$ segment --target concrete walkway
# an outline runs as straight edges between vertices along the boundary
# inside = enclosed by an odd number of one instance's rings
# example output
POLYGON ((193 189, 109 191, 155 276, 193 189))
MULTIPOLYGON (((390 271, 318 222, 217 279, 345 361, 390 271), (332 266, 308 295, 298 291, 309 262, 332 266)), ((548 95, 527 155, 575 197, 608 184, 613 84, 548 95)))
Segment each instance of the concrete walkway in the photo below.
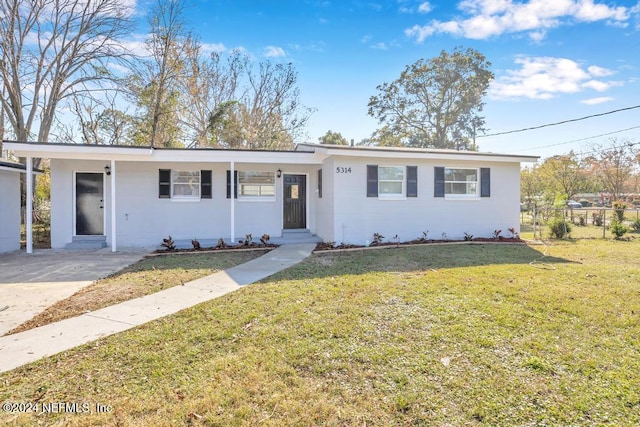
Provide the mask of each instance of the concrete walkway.
POLYGON ((177 312, 203 302, 208 301, 238 289, 242 286, 255 282, 298 263, 310 255, 316 244, 292 244, 282 246, 258 258, 232 268, 187 283, 183 286, 176 286, 154 294, 128 301, 58 322, 0 338, 0 372, 5 372, 34 361, 136 326, 177 312))

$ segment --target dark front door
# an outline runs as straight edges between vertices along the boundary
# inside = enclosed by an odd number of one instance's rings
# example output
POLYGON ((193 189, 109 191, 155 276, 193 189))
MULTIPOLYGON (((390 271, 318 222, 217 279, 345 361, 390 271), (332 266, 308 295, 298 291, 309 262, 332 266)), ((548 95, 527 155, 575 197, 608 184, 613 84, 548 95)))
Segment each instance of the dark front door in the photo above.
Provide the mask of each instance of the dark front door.
POLYGON ((284 175, 284 220, 283 229, 289 229, 306 228, 306 175, 284 175))
POLYGON ((103 196, 103 173, 76 173, 76 235, 104 235, 103 196))

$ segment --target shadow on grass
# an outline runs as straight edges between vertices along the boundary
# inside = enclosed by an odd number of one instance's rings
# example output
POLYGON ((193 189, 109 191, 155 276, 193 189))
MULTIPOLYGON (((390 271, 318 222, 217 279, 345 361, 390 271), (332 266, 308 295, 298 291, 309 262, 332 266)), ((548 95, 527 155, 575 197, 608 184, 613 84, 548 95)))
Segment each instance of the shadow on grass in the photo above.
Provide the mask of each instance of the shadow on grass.
POLYGON ((532 247, 523 244, 445 245, 434 244, 399 247, 387 247, 376 250, 318 253, 313 255, 298 265, 271 276, 263 281, 307 279, 349 274, 359 274, 381 272, 408 272, 454 268, 499 265, 522 265, 534 262, 542 262, 546 264, 571 263, 576 262, 562 258, 547 256, 532 247))

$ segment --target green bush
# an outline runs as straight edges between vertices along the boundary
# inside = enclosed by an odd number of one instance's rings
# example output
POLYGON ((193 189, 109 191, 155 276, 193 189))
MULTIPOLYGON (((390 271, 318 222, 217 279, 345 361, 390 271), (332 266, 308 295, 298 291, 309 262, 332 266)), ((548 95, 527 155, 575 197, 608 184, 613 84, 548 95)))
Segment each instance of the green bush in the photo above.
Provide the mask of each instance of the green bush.
POLYGON ((602 226, 603 224, 603 213, 602 211, 592 212, 592 222, 594 226, 602 226))
POLYGON ((640 232, 640 219, 636 219, 631 225, 631 229, 635 232, 640 232))
POLYGON ((548 223, 549 229, 550 237, 553 238, 561 239, 568 236, 571 230, 571 227, 569 223, 565 221, 561 218, 556 218, 552 220, 548 223))
POLYGON ((619 239, 625 234, 629 231, 629 228, 622 223, 618 221, 614 221, 611 225, 610 229, 612 233, 616 237, 614 238, 619 239))
POLYGON ((625 202, 621 201, 614 201, 612 205, 613 208, 617 217, 617 221, 620 222, 624 221, 624 216, 625 210, 628 206, 625 202))

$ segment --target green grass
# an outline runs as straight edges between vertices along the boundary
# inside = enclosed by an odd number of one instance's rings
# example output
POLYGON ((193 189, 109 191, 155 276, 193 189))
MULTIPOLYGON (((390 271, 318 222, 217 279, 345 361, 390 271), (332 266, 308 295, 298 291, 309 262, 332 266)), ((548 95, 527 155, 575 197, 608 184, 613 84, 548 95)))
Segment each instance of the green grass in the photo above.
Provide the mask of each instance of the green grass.
POLYGON ((0 401, 83 402, 109 404, 114 408, 109 414, 0 415, 0 420, 17 425, 49 424, 72 425, 460 425, 636 425, 640 424, 640 275, 638 242, 586 240, 554 243, 548 246, 502 245, 424 246, 317 255, 271 278, 183 312, 0 375, 0 401))

